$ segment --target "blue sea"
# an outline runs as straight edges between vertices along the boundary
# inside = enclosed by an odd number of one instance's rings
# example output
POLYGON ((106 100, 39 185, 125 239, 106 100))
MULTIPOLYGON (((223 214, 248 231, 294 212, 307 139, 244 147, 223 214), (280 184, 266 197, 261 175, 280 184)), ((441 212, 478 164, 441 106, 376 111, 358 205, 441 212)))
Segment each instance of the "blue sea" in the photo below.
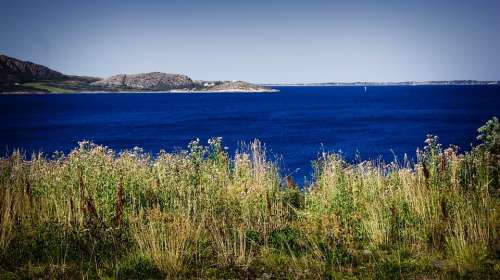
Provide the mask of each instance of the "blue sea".
POLYGON ((500 86, 378 86, 368 87, 366 93, 363 87, 277 87, 280 93, 257 94, 253 93, 155 94, 142 93, 112 94, 31 95, 0 95, 0 152, 2 156, 18 147, 27 152, 40 151, 50 154, 54 151, 69 151, 77 146, 77 142, 85 139, 117 150, 130 149, 136 146, 154 154, 160 150, 173 151, 186 148, 190 140, 198 138, 205 143, 209 138, 220 136, 232 155, 242 142, 248 142, 256 138, 265 143, 269 159, 277 161, 284 175, 291 174, 301 183, 312 174, 311 162, 322 152, 342 152, 347 159, 354 160, 357 154, 361 159, 382 159, 390 162, 396 155, 400 160, 405 153, 414 158, 416 149, 423 146, 426 134, 437 134, 444 145, 455 144, 467 151, 475 140, 477 128, 494 115, 500 116, 500 86))

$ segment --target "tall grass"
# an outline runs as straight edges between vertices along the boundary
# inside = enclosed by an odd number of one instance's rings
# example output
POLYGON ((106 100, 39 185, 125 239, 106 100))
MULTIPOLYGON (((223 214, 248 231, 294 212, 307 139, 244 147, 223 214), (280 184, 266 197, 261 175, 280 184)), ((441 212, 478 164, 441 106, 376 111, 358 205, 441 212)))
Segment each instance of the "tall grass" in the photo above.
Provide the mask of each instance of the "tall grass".
POLYGON ((211 139, 206 147, 198 141, 191 142, 186 151, 174 153, 161 152, 154 158, 138 149, 118 153, 89 142, 83 142, 68 155, 57 153, 49 157, 42 154, 34 154, 28 157, 17 151, 0 160, 0 278, 42 277, 87 278, 152 278, 175 277, 226 278, 307 278, 452 277, 457 276, 494 277, 500 273, 499 249, 499 181, 498 120, 494 119, 480 129, 482 144, 465 153, 459 153, 457 146, 443 149, 435 136, 428 136, 425 148, 417 152, 417 162, 370 162, 350 163, 337 154, 324 154, 314 163, 315 171, 313 183, 299 190, 290 179, 281 177, 275 164, 267 160, 263 145, 257 140, 245 146, 231 158, 223 147, 220 138, 211 139))

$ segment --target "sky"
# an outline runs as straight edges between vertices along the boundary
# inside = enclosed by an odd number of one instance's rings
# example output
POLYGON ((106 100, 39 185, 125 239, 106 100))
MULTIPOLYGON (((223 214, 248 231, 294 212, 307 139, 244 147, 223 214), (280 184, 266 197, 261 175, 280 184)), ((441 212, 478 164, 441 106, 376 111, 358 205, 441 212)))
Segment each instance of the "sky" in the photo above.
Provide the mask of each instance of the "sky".
POLYGON ((90 0, 86 1, 38 0, 0 0, 0 53, 42 64, 64 73, 104 77, 120 73, 136 73, 156 71, 185 74, 194 79, 213 80, 244 80, 257 83, 285 83, 374 81, 414 81, 463 79, 500 80, 500 0, 471 0, 361 1, 357 0, 335 1, 254 0, 198 1, 161 1, 157 0, 129 1, 90 0))

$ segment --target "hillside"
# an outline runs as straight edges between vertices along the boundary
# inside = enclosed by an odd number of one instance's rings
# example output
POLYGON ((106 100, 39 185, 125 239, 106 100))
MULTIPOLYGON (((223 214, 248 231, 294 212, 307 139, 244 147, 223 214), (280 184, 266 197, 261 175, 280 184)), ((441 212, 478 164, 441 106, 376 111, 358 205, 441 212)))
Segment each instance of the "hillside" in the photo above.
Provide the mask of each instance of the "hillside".
POLYGON ((277 90, 240 81, 236 82, 206 81, 201 83, 193 81, 189 76, 178 74, 170 74, 159 72, 154 72, 134 74, 118 74, 105 79, 94 77, 67 75, 49 68, 45 66, 26 61, 22 61, 5 55, 0 55, 0 93, 68 93, 91 92, 271 92, 277 90))
POLYGON ((176 74, 170 74, 158 72, 150 72, 152 73, 128 74, 119 74, 106 79, 95 82, 91 85, 108 87, 120 89, 128 89, 151 90, 161 90, 184 89, 190 89, 195 86, 194 82, 188 76, 176 74))
POLYGON ((223 92, 252 92, 277 91, 270 88, 260 86, 246 82, 242 81, 226 81, 228 82, 223 82, 212 86, 206 87, 206 90, 210 91, 223 92))
POLYGON ((11 85, 16 83, 20 83, 38 80, 57 80, 64 79, 65 75, 57 71, 51 69, 45 66, 37 64, 27 61, 23 61, 10 57, 0 54, 0 84, 7 85, 11 85))

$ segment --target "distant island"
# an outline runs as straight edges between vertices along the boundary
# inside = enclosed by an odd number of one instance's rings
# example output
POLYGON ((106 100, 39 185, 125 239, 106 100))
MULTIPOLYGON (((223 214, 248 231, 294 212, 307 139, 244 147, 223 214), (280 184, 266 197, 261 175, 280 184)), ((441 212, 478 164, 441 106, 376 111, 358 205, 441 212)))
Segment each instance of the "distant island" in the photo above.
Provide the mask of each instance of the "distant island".
POLYGON ((434 85, 500 85, 500 81, 493 81, 471 80, 444 80, 440 81, 415 81, 393 82, 335 82, 313 83, 276 83, 264 84, 264 86, 411 86, 434 85))
POLYGON ((244 92, 248 93, 269 92, 275 92, 280 91, 271 87, 278 86, 408 86, 443 85, 500 85, 500 81, 457 80, 447 81, 416 81, 394 82, 326 82, 322 83, 264 84, 259 85, 241 81, 216 81, 194 80, 185 75, 156 72, 133 74, 120 74, 105 78, 71 75, 67 75, 39 64, 21 60, 0 54, 0 93, 16 94, 29 93, 62 93, 137 92, 160 92, 183 93, 224 92, 244 92))
POLYGON ((185 75, 156 72, 133 74, 118 74, 105 79, 95 77, 67 75, 44 66, 27 61, 23 61, 4 55, 0 55, 0 93, 78 93, 117 92, 175 92, 186 93, 209 92, 277 92, 278 90, 268 87, 257 85, 242 81, 215 81, 193 80, 189 77, 185 75))

